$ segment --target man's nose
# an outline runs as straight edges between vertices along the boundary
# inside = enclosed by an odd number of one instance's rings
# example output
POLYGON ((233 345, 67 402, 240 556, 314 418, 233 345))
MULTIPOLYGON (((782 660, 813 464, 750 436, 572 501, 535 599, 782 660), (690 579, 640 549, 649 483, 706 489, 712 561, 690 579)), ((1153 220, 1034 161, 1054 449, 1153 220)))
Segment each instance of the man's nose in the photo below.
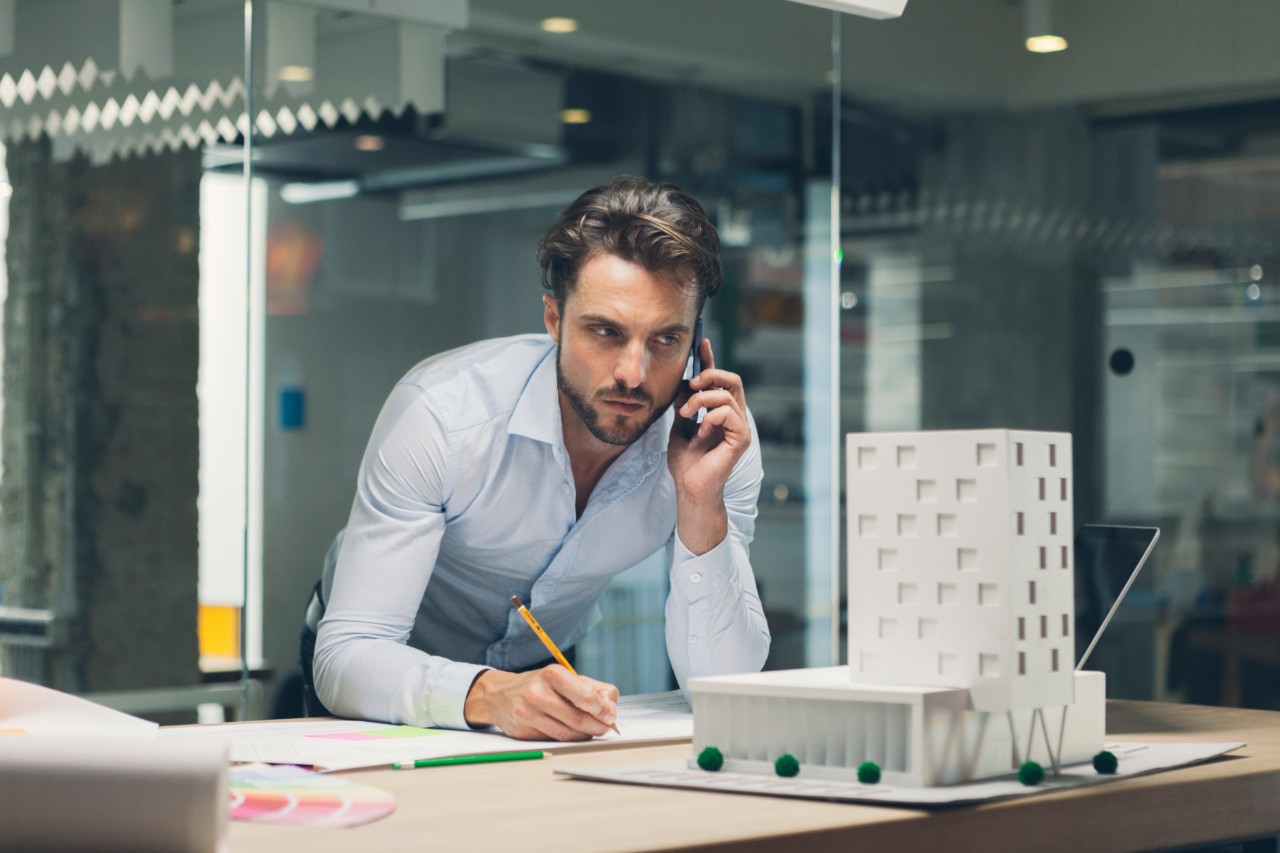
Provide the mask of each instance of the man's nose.
POLYGON ((614 380, 629 388, 636 388, 642 385, 647 377, 648 365, 648 352, 643 346, 638 344, 625 347, 621 353, 615 365, 614 380))

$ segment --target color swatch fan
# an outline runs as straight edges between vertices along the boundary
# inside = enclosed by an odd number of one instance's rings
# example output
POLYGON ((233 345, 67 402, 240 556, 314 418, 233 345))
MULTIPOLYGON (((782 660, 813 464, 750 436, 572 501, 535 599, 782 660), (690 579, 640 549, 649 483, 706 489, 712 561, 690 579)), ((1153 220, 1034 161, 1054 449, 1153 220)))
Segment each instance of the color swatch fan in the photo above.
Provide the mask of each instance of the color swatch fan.
POLYGON ((339 777, 320 774, 294 766, 282 765, 251 764, 231 768, 229 776, 231 819, 244 821, 337 828, 360 825, 382 818, 395 810, 395 798, 390 792, 339 777))

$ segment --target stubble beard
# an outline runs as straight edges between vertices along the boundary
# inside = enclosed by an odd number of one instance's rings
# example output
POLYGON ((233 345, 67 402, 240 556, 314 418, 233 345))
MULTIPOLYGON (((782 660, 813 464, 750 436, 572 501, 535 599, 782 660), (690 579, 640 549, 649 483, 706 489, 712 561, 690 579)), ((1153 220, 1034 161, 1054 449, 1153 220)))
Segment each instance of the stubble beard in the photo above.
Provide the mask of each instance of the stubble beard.
POLYGON ((644 389, 628 389, 620 383, 609 389, 598 391, 593 395, 595 399, 602 401, 605 397, 650 404, 651 408, 648 418, 638 428, 622 425, 612 427, 602 421, 600 413, 592 404, 587 393, 576 387, 568 379, 562 366, 562 348, 558 346, 556 354, 557 383, 560 391, 591 434, 601 442, 614 446, 629 446, 641 437, 649 427, 661 417, 676 399, 679 388, 673 391, 670 399, 660 406, 653 406, 653 398, 644 389))

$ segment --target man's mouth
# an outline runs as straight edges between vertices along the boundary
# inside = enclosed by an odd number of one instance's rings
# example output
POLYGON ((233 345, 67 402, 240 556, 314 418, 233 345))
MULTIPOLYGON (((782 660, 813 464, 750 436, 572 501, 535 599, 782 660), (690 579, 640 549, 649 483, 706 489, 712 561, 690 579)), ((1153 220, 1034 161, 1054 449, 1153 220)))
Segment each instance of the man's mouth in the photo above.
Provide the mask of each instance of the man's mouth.
POLYGON ((647 405, 643 402, 629 399, 606 398, 602 401, 607 410, 620 415, 632 415, 645 409, 647 405))

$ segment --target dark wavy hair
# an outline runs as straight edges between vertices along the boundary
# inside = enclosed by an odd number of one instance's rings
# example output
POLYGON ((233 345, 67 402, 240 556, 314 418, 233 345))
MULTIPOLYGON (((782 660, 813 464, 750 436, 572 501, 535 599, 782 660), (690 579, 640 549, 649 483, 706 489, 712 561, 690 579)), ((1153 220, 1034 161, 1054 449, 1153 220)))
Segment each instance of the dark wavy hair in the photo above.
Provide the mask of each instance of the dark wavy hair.
POLYGON ((651 274, 670 277, 675 283, 697 294, 700 311, 706 299, 715 295, 721 286, 722 270, 719 235, 700 204, 691 196, 673 184, 652 182, 642 178, 621 176, 585 192, 562 211, 540 241, 537 255, 542 271, 542 286, 552 293, 561 309, 575 285, 582 265, 596 255, 607 252, 639 266, 651 274))

